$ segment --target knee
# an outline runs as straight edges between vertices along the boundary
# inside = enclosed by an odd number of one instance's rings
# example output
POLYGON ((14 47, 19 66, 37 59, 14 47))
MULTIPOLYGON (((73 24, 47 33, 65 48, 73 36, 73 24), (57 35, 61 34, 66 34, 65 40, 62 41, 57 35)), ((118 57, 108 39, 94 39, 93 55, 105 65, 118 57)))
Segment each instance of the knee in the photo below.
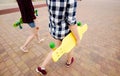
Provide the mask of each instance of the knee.
POLYGON ((39 27, 36 27, 36 30, 39 30, 39 27))

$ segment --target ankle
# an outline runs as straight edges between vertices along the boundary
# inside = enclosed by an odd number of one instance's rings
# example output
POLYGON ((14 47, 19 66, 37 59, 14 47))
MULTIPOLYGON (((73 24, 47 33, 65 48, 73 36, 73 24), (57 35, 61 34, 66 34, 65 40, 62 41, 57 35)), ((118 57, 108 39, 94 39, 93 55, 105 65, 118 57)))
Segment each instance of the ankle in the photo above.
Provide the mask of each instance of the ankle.
POLYGON ((70 64, 71 63, 71 59, 74 57, 70 57, 67 59, 67 63, 70 64))

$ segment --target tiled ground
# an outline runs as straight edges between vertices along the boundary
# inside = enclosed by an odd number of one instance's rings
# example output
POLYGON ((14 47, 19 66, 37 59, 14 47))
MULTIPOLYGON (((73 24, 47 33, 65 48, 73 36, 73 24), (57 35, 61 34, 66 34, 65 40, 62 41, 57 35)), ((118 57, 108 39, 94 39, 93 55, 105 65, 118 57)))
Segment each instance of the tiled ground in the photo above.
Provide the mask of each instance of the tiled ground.
MULTIPOLYGON (((46 76, 120 76, 120 1, 118 0, 83 0, 80 2, 78 2, 77 16, 77 20, 82 22, 83 24, 86 23, 90 26, 88 30, 84 36, 80 46, 78 46, 75 50, 75 62, 70 68, 66 68, 64 64, 65 64, 66 60, 66 55, 65 55, 56 63, 51 62, 51 64, 47 67, 48 75, 46 76)), ((39 44, 38 45, 37 40, 34 39, 29 45, 29 52, 27 53, 23 53, 19 48, 24 42, 27 37, 30 33, 29 26, 25 24, 23 25, 23 29, 21 30, 18 28, 13 28, 12 24, 19 19, 20 15, 20 12, 15 12, 7 14, 1 15, 0 16, 0 76, 40 76, 39 74, 35 72, 35 68, 39 65, 40 65, 47 55, 50 50, 51 52, 51 50, 48 45, 49 45, 49 42, 53 40, 48 31, 48 16, 47 7, 43 7, 41 8, 37 8, 39 11, 39 15, 36 22, 39 27, 40 25, 40 36, 41 38, 45 38, 45 41, 39 44)), ((6 6, 4 7, 8 7, 10 6, 6 6)))

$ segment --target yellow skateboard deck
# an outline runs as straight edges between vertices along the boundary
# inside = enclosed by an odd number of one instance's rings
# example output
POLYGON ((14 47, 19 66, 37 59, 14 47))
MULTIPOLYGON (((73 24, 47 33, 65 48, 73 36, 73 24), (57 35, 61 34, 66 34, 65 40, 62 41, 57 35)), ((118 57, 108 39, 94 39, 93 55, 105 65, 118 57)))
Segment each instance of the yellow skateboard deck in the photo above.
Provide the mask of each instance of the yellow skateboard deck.
MULTIPOLYGON (((74 37, 72 33, 71 33, 67 35, 63 40, 61 44, 58 48, 56 48, 52 54, 52 58, 54 62, 57 62, 59 59, 64 53, 68 53, 69 52, 75 47, 76 43, 75 37, 74 37)), ((83 34, 87 31, 88 27, 87 24, 80 26, 78 26, 78 30, 80 38, 81 40, 83 36, 83 34)))

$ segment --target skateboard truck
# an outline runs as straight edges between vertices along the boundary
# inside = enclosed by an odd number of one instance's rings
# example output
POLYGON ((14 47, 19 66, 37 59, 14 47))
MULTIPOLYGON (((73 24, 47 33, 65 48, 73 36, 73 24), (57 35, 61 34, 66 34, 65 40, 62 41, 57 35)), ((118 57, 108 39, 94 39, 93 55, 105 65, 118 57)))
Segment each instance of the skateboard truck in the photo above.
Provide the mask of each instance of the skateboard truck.
POLYGON ((38 15, 38 10, 35 9, 34 12, 37 17, 38 15))
POLYGON ((21 24, 23 23, 22 18, 21 17, 18 22, 17 20, 17 22, 13 24, 14 27, 18 27, 18 25, 21 30, 22 28, 21 24))

